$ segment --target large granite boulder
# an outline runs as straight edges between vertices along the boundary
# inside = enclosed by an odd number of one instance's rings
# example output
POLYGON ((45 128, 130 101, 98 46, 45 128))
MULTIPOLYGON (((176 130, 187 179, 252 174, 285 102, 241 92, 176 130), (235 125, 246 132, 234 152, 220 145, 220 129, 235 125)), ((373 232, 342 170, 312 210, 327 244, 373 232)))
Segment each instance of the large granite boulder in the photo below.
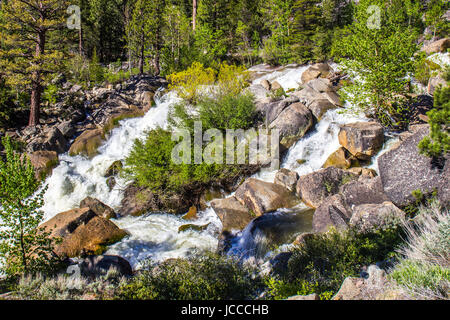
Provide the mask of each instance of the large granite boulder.
POLYGON ((94 213, 106 219, 116 218, 116 214, 114 210, 110 207, 99 200, 91 197, 86 198, 80 202, 80 208, 87 208, 91 209, 94 213))
POLYGON ((178 193, 169 193, 162 195, 158 195, 147 188, 141 187, 133 183, 127 186, 124 191, 124 196, 121 202, 121 206, 117 211, 120 216, 140 216, 149 212, 165 212, 173 214, 185 214, 193 204, 194 199, 188 199, 185 195, 178 193))
POLYGON ((421 50, 429 54, 441 52, 446 52, 447 49, 450 48, 450 38, 445 38, 433 42, 429 44, 422 47, 421 50))
POLYGON ((125 231, 120 229, 112 222, 97 215, 88 208, 81 208, 60 213, 40 226, 45 232, 51 232, 50 237, 62 238, 62 242, 56 246, 55 253, 60 257, 75 257, 86 254, 92 254, 97 255, 101 254, 105 251, 107 246, 115 243, 119 241, 127 235, 125 231))
POLYGON ((74 271, 78 266, 81 276, 93 278, 105 275, 112 269, 116 270, 120 275, 125 276, 131 276, 133 272, 132 268, 129 262, 125 259, 119 256, 107 255, 91 255, 86 257, 75 260, 76 263, 76 267, 73 265, 68 268, 67 273, 70 273, 74 271))
POLYGON ((55 151, 59 154, 63 153, 67 150, 68 142, 67 140, 61 132, 57 127, 51 127, 48 131, 44 131, 35 138, 30 141, 27 146, 27 150, 30 153, 41 150, 51 151, 55 151))
POLYGON ((28 155, 28 159, 29 157, 31 163, 35 169, 35 174, 37 179, 42 179, 42 180, 52 172, 53 168, 57 166, 58 162, 58 155, 56 151, 49 151, 44 150, 40 151, 36 151, 28 155))
POLYGON ((340 148, 330 155, 327 159, 323 166, 323 168, 327 168, 332 166, 338 168, 343 169, 347 169, 351 167, 353 165, 357 165, 358 163, 357 159, 352 155, 346 149, 342 147, 340 147, 340 148))
POLYGON ((330 66, 326 63, 318 63, 311 66, 302 73, 301 80, 303 84, 307 83, 310 81, 320 77, 326 77, 332 70, 330 66))
POLYGON ((333 167, 328 167, 328 168, 317 171, 300 177, 297 183, 296 190, 297 195, 301 198, 304 203, 311 207, 316 208, 321 204, 324 199, 331 195, 335 194, 339 191, 339 187, 353 180, 357 179, 357 175, 347 171, 333 167))
POLYGON ((214 210, 220 219, 222 223, 223 227, 222 232, 232 232, 232 230, 241 230, 245 228, 256 216, 250 212, 250 210, 246 207, 233 196, 228 198, 214 200, 211 202, 211 206, 214 210))
POLYGON ((432 159, 419 153, 418 144, 425 136, 429 134, 429 125, 422 125, 415 129, 414 133, 410 135, 402 142, 397 146, 388 151, 379 157, 378 162, 379 172, 384 190, 392 202, 397 206, 402 207, 414 202, 413 191, 418 190, 425 194, 438 190, 438 197, 441 199, 449 199, 448 174, 448 158, 443 169, 435 165, 432 159))
POLYGON ((349 222, 350 226, 356 227, 359 231, 364 232, 369 232, 374 231, 378 229, 386 227, 399 225, 403 221, 405 217, 405 213, 397 207, 391 202, 384 202, 380 204, 364 204, 356 206, 353 210, 352 216, 349 222))
POLYGON ((85 131, 79 136, 75 140, 72 144, 69 150, 69 154, 72 156, 79 155, 83 155, 91 158, 98 154, 98 147, 102 144, 103 140, 103 129, 91 129, 85 131))
POLYGON ((301 103, 294 103, 281 112, 279 116, 270 124, 269 129, 278 129, 280 136, 280 145, 287 149, 289 148, 302 137, 305 135, 308 130, 312 127, 313 123, 313 118, 312 114, 306 106, 301 103))
POLYGON ((321 120, 324 114, 329 110, 335 109, 336 107, 337 106, 328 99, 320 98, 313 101, 309 104, 308 103, 308 108, 312 113, 317 120, 321 120))
POLYGON ((313 216, 313 228, 314 232, 326 232, 331 226, 335 227, 339 229, 347 229, 350 220, 352 215, 351 207, 347 205, 343 196, 339 194, 335 194, 326 198, 316 210, 313 216))
POLYGON ((353 214, 353 209, 359 205, 370 204, 382 204, 390 199, 384 194, 380 178, 378 177, 371 179, 361 175, 357 180, 353 180, 340 186, 338 191, 333 195, 328 197, 317 207, 313 217, 313 230, 316 232, 326 232, 329 227, 333 226, 337 228, 344 229, 348 228, 353 214))
POLYGON ((268 124, 272 123, 280 114, 283 110, 284 110, 290 105, 294 103, 299 101, 298 97, 293 96, 288 98, 273 102, 266 104, 261 107, 261 112, 264 114, 267 125, 268 124))
POLYGON ((282 168, 276 174, 274 179, 274 183, 277 184, 281 185, 287 189, 295 192, 298 179, 299 177, 297 172, 282 168))
POLYGON ((375 122, 358 122, 356 123, 347 124, 342 126, 338 135, 340 144, 353 155, 359 159, 363 160, 367 160, 378 152, 384 142, 384 136, 383 127, 379 124, 375 122))
POLYGON ((280 208, 288 208, 292 206, 294 201, 294 198, 289 190, 282 186, 277 184, 266 182, 252 178, 249 178, 236 190, 235 197, 256 216, 260 216, 266 213, 274 211, 280 208))

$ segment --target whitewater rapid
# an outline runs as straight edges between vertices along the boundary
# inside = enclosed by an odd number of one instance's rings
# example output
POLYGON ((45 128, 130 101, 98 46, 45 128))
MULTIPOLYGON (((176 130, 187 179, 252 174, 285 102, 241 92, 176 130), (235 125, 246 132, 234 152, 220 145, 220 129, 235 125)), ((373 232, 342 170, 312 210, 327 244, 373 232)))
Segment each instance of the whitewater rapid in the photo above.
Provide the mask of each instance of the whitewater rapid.
MULTIPOLYGON (((169 108, 179 101, 174 92, 159 91, 155 98, 156 106, 150 109, 144 117, 140 118, 122 120, 112 132, 106 142, 98 149, 99 154, 91 159, 80 156, 61 155, 59 164, 45 183, 48 187, 44 197, 45 204, 43 208, 46 221, 61 212, 78 207, 81 200, 88 196, 96 198, 115 209, 120 217, 120 204, 127 181, 117 177, 117 184, 112 190, 108 188, 104 174, 112 163, 118 160, 124 160, 131 150, 135 139, 144 139, 146 131, 159 127, 166 128, 169 108)), ((198 213, 199 219, 192 222, 187 222, 179 216, 167 214, 147 214, 140 217, 123 217, 111 220, 130 235, 120 242, 110 246, 105 254, 119 255, 127 259, 136 270, 142 261, 149 258, 155 263, 171 258, 186 257, 195 252, 204 250, 215 251, 218 245, 218 240, 222 227, 221 222, 211 207, 198 213), (209 225, 205 230, 178 232, 178 228, 187 223, 193 223, 197 225, 209 225)), ((367 120, 363 117, 343 113, 338 109, 328 111, 314 129, 292 147, 282 160, 281 166, 303 175, 320 169, 327 158, 339 147, 338 134, 340 125, 356 121, 367 120), (303 160, 301 164, 296 160, 303 160)), ((309 231, 311 227, 312 213, 301 203, 296 208, 279 210, 249 225, 244 231, 236 233, 230 252, 249 257, 256 254, 266 256, 270 246, 266 243, 270 233, 267 228, 254 228, 255 224, 271 223, 280 226, 280 231, 295 225, 298 233, 309 231)), ((264 70, 253 83, 257 84, 263 79, 278 81, 285 90, 298 89, 302 73, 306 70, 307 66, 289 66, 291 67, 270 71, 264 70)), ((273 182, 276 171, 262 171, 254 176, 265 181, 273 182)), ((291 236, 279 241, 291 241, 294 234, 291 229, 291 236)))

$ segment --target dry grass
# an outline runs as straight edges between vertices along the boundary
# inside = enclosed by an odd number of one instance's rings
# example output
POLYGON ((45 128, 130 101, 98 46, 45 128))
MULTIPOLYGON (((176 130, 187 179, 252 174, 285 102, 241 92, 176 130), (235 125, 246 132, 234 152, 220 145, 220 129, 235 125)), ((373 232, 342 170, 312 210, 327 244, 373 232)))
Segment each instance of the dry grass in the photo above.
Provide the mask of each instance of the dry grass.
POLYGON ((407 239, 405 245, 397 251, 402 255, 402 259, 392 272, 391 277, 397 284, 403 290, 413 299, 429 300, 444 299, 449 299, 450 293, 450 220, 449 210, 445 208, 441 208, 437 202, 433 202, 427 207, 420 208, 419 213, 413 221, 405 222, 404 227, 406 231, 407 239))

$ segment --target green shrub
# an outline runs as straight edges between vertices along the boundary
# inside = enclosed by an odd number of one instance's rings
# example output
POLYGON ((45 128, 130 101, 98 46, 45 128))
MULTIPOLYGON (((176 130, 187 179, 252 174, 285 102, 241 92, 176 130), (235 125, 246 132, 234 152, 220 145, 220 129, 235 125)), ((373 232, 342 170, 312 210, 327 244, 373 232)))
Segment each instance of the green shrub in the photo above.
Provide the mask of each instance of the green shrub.
POLYGON ((136 299, 153 300, 211 300, 254 299, 263 288, 263 282, 259 277, 254 275, 255 270, 242 266, 235 260, 231 258, 208 253, 204 255, 185 259, 168 260, 155 267, 147 267, 118 290, 117 299, 132 300, 136 299))
POLYGON ((362 267, 381 261, 393 256, 395 247, 401 242, 401 234, 400 230, 396 225, 391 227, 374 231, 369 233, 359 233, 353 229, 342 231, 331 229, 326 234, 317 234, 312 237, 306 238, 304 243, 298 246, 293 250, 293 254, 289 261, 287 271, 280 274, 282 280, 292 283, 305 281, 316 286, 315 289, 318 294, 330 291, 336 293, 343 281, 347 277, 358 277, 362 267))
POLYGON ((427 59, 427 55, 423 52, 421 52, 417 54, 415 62, 415 71, 414 75, 417 80, 421 83, 426 86, 428 83, 429 79, 433 76, 436 71, 440 69, 439 65, 427 59))
POLYGON ((426 113, 429 118, 430 130, 430 135, 425 137, 419 144, 418 146, 422 154, 432 157, 437 158, 445 156, 450 150, 450 129, 448 124, 450 123, 450 86, 445 86, 447 87, 437 89, 434 94, 434 108, 426 113))
POLYGON ((57 102, 57 98, 58 90, 59 90, 57 86, 53 84, 49 84, 45 89, 43 95, 44 100, 49 102, 50 104, 54 104, 57 102))
POLYGON ((12 114, 13 114, 14 109, 14 105, 13 100, 11 89, 7 87, 3 79, 0 79, 0 127, 5 127, 10 123, 12 114))

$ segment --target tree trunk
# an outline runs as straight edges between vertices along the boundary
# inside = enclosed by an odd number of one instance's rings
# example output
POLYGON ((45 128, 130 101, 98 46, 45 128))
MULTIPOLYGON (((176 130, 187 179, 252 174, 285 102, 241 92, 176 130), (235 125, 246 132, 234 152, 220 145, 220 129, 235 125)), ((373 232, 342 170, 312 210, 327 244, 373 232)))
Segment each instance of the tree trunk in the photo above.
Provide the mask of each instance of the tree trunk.
POLYGON ((196 29, 196 24, 197 8, 197 0, 193 0, 193 6, 192 21, 192 25, 194 32, 196 29))
MULTIPOLYGON (((30 114, 28 126, 35 126, 39 124, 40 110, 41 98, 42 90, 41 79, 41 75, 39 70, 33 72, 32 77, 32 87, 30 109, 30 114)), ((37 58, 44 54, 45 42, 45 32, 41 31, 38 35, 38 40, 36 46, 35 57, 37 58)))

